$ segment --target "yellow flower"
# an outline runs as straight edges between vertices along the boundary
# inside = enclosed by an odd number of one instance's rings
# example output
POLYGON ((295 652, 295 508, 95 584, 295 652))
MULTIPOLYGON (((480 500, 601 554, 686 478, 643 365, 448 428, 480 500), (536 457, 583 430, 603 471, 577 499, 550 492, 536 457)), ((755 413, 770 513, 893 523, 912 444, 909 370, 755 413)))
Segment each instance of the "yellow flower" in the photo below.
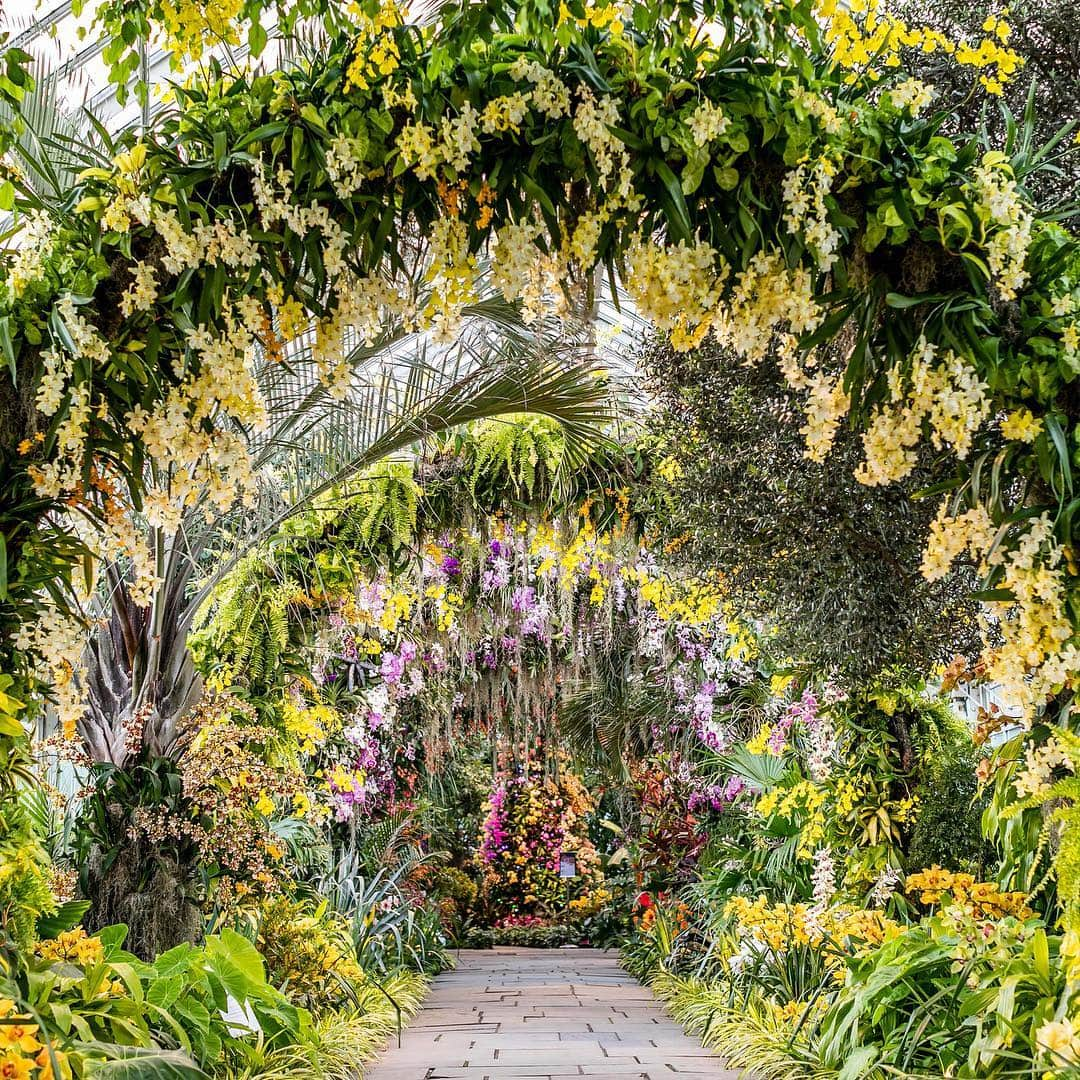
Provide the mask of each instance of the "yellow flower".
POLYGON ((772 732, 772 726, 768 724, 764 724, 759 730, 746 744, 746 750, 752 754, 761 755, 766 753, 768 742, 772 732))
POLYGON ((37 1025, 31 1024, 0 1024, 0 1050, 20 1051, 26 1054, 33 1054, 42 1047, 36 1036, 38 1029, 37 1025))
POLYGON ((131 220, 127 211, 128 203, 124 198, 118 196, 109 204, 101 218, 102 228, 107 231, 126 232, 130 230, 131 220))
POLYGON ((74 961, 87 966, 92 966, 104 960, 104 948, 98 938, 88 936, 83 928, 79 927, 69 931, 63 932, 54 939, 40 941, 35 948, 38 956, 49 961, 65 960, 74 961))
POLYGON ((167 44, 173 56, 174 64, 179 65, 187 56, 196 61, 200 59, 207 44, 220 41, 229 44, 238 44, 239 40, 235 24, 241 11, 243 0, 216 0, 212 3, 203 3, 198 0, 162 0, 161 11, 167 44))
POLYGON ((1080 1057, 1080 1039, 1071 1021, 1066 1018, 1059 1021, 1050 1021, 1042 1025, 1036 1033, 1036 1046, 1056 1064, 1074 1064, 1080 1057))
POLYGON ((1035 417, 1029 409, 1025 407, 1012 410, 1001 423, 1002 434, 1009 439, 1030 443, 1034 442, 1043 429, 1043 420, 1035 417))
POLYGON ((122 152, 113 158, 113 164, 122 175, 129 176, 139 171, 145 162, 147 150, 146 144, 139 142, 129 150, 122 152))
POLYGON ((30 1070, 35 1064, 33 1059, 25 1057, 17 1051, 12 1050, 4 1052, 0 1059, 0 1080, 30 1080, 31 1076, 30 1070))

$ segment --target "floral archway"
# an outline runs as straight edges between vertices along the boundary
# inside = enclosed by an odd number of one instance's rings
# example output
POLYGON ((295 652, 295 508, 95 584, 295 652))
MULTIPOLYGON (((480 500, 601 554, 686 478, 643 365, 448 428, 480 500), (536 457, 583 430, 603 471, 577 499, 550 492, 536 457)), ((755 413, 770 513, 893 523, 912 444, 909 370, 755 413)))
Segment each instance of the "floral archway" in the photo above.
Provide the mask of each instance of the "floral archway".
MULTIPOLYGON (((264 1031, 301 1045, 313 1009, 341 1003, 325 962, 357 984, 386 960, 381 942, 414 917, 433 941, 439 916, 372 901, 358 860, 317 879, 354 922, 271 896, 289 843, 315 861, 304 758, 325 752, 323 788, 343 818, 378 795, 395 753, 440 729, 443 744, 505 711, 514 745, 575 716, 557 673, 596 677, 577 716, 600 749, 619 740, 589 724, 629 686, 638 719, 659 687, 678 716, 629 779, 642 810, 636 874, 679 890, 642 889, 631 961, 684 1004, 687 958, 721 956, 734 988, 753 962, 790 958, 785 922, 827 986, 843 966, 853 987, 903 947, 996 948, 1025 969, 1024 1037, 1047 1067, 1080 1051, 1069 1014, 1077 928, 1076 738, 1066 724, 1080 658, 1072 529, 1080 302, 1076 241, 1026 191, 1072 140, 1069 124, 1044 148, 1010 115, 1002 149, 944 136, 932 89, 904 71, 906 50, 945 53, 996 97, 1019 66, 1002 17, 962 40, 893 18, 874 0, 629 4, 450 5, 425 22, 392 3, 234 0, 223 10, 164 0, 105 0, 95 17, 120 97, 153 37, 200 69, 155 112, 143 83, 144 124, 62 147, 75 178, 6 166, 0 198, 20 214, 22 243, 4 263, 0 296, 0 666, 1 807, 20 872, 0 878, 16 975, 73 962, 83 998, 116 997, 110 1032, 184 1070, 220 1061, 228 1033, 210 1009, 242 997, 264 1031), (559 526, 532 511, 534 472, 557 436, 532 428, 529 451, 472 449, 467 528, 416 529, 418 478, 410 465, 365 471, 406 448, 438 474, 417 444, 481 419, 528 411, 558 422, 566 472, 583 469, 614 418, 597 356, 596 309, 630 307, 682 353, 715 342, 739 364, 777 363, 798 402, 806 457, 822 462, 843 424, 862 433, 857 479, 869 489, 904 480, 926 452, 944 462, 921 572, 933 581, 964 561, 982 578, 984 674, 1016 701, 1035 739, 998 754, 983 825, 1005 848, 998 884, 934 865, 894 878, 916 844, 919 785, 940 780, 929 759, 959 736, 914 678, 845 695, 789 658, 760 660, 768 628, 730 619, 710 581, 669 578, 639 531, 618 464, 600 454, 598 488, 570 484, 559 526), (56 719, 57 743, 87 748, 96 787, 86 801, 84 893, 117 875, 132 925, 163 895, 177 902, 158 911, 191 939, 208 928, 177 867, 227 883, 207 943, 176 953, 134 930, 147 969, 122 955, 122 931, 71 931, 86 907, 55 909, 40 842, 48 814, 18 795, 32 771, 23 717, 56 719), (309 34, 318 52, 264 71, 222 65, 223 47, 263 53, 272 16, 287 34, 309 34), (148 984, 190 1013, 165 1037, 134 1006, 148 984), (233 539, 257 534, 295 560, 312 559, 314 578, 239 553, 233 539), (354 501, 357 477, 373 488, 350 521, 298 514, 324 496, 354 501), (252 942, 232 926, 240 886, 267 904, 252 942), (309 487, 287 511, 282 466, 287 457, 309 487), (390 708, 428 693, 438 707, 404 721, 390 708), (292 995, 267 983, 265 966, 303 976, 292 995), (633 661, 604 686, 600 668, 628 644, 633 661), (692 878, 705 849, 720 870, 705 883, 692 878), (340 559, 338 527, 369 549, 340 559), (196 853, 217 835, 225 841, 211 866, 196 853), (847 842, 859 853, 839 872, 832 854, 847 842), (362 699, 337 710, 339 684, 362 699), (493 509, 476 492, 495 475, 493 509), (1062 935, 1035 920, 1058 911, 1062 935), (394 350, 421 341, 408 364, 394 350)), ((495 863, 510 818, 546 829, 550 860, 583 813, 552 815, 533 798, 546 777, 526 751, 494 786, 486 839, 495 863)), ((840 996, 823 1007, 787 990, 755 998, 765 1032, 817 1015, 820 1058, 875 1064, 877 1048, 850 1041, 857 1004, 840 996)), ((989 951, 978 952, 977 994, 999 996, 992 1034, 952 1039, 938 1064, 997 1062, 1020 1026, 989 951)), ((16 113, 2 140, 26 159, 28 56, 8 51, 0 93, 16 113)), ((380 839, 403 878, 427 858, 387 816, 380 839)), ((68 1013, 52 1007, 35 1071, 61 1072, 50 1051, 68 1013)))
MULTIPOLYGON (((138 506, 145 464, 169 477, 169 494, 151 498, 149 512, 168 532, 172 502, 207 483, 226 500, 252 482, 234 438, 211 416, 254 424, 264 410, 243 359, 254 341, 272 353, 311 324, 311 365, 328 388, 350 377, 339 358, 343 336, 371 337, 386 312, 448 332, 475 297, 482 256, 498 289, 536 318, 569 280, 594 290, 599 269, 620 280, 639 310, 686 348, 711 331, 751 362, 779 340, 791 384, 807 391, 807 452, 820 457, 844 418, 866 426, 864 482, 878 485, 904 476, 923 434, 958 458, 957 484, 930 539, 925 573, 935 576, 966 550, 979 560, 1004 528, 985 575, 1005 643, 987 654, 995 675, 1032 704, 1064 685, 1071 671, 1069 390, 1077 350, 1072 241, 1028 206, 1016 181, 1036 165, 1019 146, 985 155, 936 135, 925 87, 886 77, 899 47, 941 48, 982 69, 990 93, 1015 69, 1015 59, 992 26, 980 43, 947 42, 889 19, 787 5, 705 5, 703 31, 678 4, 622 22, 611 6, 567 8, 556 16, 529 4, 497 17, 469 7, 417 28, 392 6, 326 12, 329 41, 318 64, 251 78, 218 73, 176 93, 179 108, 84 171, 56 227, 46 221, 11 273, 4 344, 11 371, 37 395, 12 429, 13 479, 40 510, 69 498, 106 513, 128 482, 138 506), (432 253, 423 302, 402 281, 411 231, 428 236, 432 253), (972 444, 982 420, 999 410, 1004 422, 972 444), (1034 483, 1018 517, 1012 481, 1034 483), (827 42, 838 62, 815 62, 827 42)), ((106 4, 101 15, 128 70, 131 16, 106 4)), ((174 48, 195 53, 214 28, 190 12, 174 48)), ((27 624, 21 646, 45 644, 27 624)), ((139 17, 172 26, 154 6, 139 17)))

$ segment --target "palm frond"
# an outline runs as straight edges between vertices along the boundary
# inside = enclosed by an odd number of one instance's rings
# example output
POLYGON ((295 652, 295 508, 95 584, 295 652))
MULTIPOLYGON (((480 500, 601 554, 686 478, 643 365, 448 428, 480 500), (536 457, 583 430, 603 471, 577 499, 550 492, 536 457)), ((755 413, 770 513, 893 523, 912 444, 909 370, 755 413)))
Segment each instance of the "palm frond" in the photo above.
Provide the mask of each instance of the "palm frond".
MULTIPOLYGON (((75 184, 77 173, 86 166, 93 140, 89 138, 90 127, 79 109, 74 109, 65 101, 64 92, 66 84, 63 71, 39 54, 28 68, 35 84, 24 96, 17 111, 0 101, 0 122, 11 123, 17 120, 17 138, 11 152, 23 175, 27 195, 34 201, 56 207, 63 203, 75 184)), ((81 81, 70 85, 85 98, 90 90, 84 74, 81 81)))

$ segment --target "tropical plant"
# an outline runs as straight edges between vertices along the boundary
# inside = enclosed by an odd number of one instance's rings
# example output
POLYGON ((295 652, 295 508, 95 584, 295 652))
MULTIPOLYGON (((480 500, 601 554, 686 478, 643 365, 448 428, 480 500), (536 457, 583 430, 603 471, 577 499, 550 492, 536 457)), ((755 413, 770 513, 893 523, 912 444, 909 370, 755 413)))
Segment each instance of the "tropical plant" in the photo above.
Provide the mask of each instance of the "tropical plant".
POLYGON ((10 675, 0 673, 0 963, 11 949, 27 950, 33 942, 37 918, 55 908, 48 882, 48 860, 26 802, 18 796, 35 780, 33 766, 20 716, 25 705, 9 693, 14 681, 10 675))
POLYGON ((376 1055, 391 1035, 401 1033, 403 1025, 419 1008, 427 987, 426 978, 413 972, 401 971, 387 977, 378 984, 369 981, 354 988, 351 1005, 316 1018, 302 1043, 283 1046, 269 1046, 259 1041, 248 1045, 243 1059, 219 1064, 214 1074, 222 1080, 294 1080, 298 1077, 314 1075, 330 1080, 354 1080, 358 1067, 376 1055))
POLYGON ((378 975, 404 968, 433 974, 448 966, 445 935, 437 909, 410 880, 419 871, 442 860, 441 854, 422 851, 415 839, 415 817, 410 814, 391 815, 359 834, 350 848, 340 853, 331 872, 316 881, 316 895, 327 898, 330 908, 348 921, 355 955, 364 971, 378 975))
POLYGON ((726 586, 739 609, 761 613, 775 628, 777 649, 860 682, 897 663, 921 670, 976 649, 972 574, 963 571, 931 584, 920 572, 926 533, 938 507, 931 499, 912 499, 912 494, 935 483, 944 464, 927 452, 904 483, 867 487, 856 475, 864 451, 860 432, 841 426, 823 463, 807 457, 804 436, 792 421, 800 396, 788 386, 775 357, 767 357, 748 371, 729 348, 711 337, 690 352, 679 352, 662 336, 654 336, 639 356, 658 406, 650 420, 656 466, 649 477, 662 510, 656 522, 671 545, 671 559, 697 569, 723 566, 726 586))
POLYGON ((1038 1048, 1038 1031, 1059 1017, 1070 996, 1064 969, 1054 954, 1058 941, 1037 923, 1025 929, 1013 919, 994 925, 988 934, 965 914, 951 908, 942 915, 909 930, 870 955, 850 961, 851 974, 821 1020, 818 1051, 822 1062, 853 1078, 884 1075, 892 1068, 906 1074, 989 1078, 1032 1074, 1033 1069, 1052 1065, 1038 1048), (1042 1057, 1042 1067, 1032 1064, 1042 1057))
POLYGON ((350 999, 355 985, 364 981, 365 977, 354 956, 349 924, 345 917, 329 907, 329 900, 317 906, 281 896, 265 902, 258 912, 258 936, 256 944, 266 964, 270 980, 295 1002, 315 1011, 324 1010, 347 1003, 350 999))

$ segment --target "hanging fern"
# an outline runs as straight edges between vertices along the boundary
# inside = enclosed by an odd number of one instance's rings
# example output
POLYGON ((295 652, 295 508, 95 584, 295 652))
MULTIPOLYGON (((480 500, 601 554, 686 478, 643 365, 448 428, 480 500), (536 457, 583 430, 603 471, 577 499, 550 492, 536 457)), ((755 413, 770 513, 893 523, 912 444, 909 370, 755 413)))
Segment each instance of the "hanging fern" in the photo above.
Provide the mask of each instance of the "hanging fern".
POLYGON ((415 478, 413 463, 397 462, 381 466, 374 472, 366 474, 359 479, 357 492, 350 500, 342 516, 343 521, 338 536, 340 541, 362 549, 372 556, 382 553, 393 553, 410 544, 416 535, 421 489, 415 478))
POLYGON ((350 593, 357 582, 375 567, 394 567, 412 558, 423 537, 474 518, 481 521, 508 508, 554 514, 585 499, 604 505, 611 492, 623 488, 623 462, 612 457, 610 448, 598 448, 584 465, 569 467, 567 441, 561 425, 549 418, 522 415, 462 429, 419 452, 416 459, 383 462, 319 498, 321 503, 285 522, 271 542, 242 560, 212 596, 195 642, 195 658, 204 672, 244 686, 252 696, 269 696, 287 674, 285 660, 299 651, 290 647, 310 631, 312 617, 326 605, 350 593))
POLYGON ((529 416, 506 422, 489 421, 474 428, 471 448, 472 462, 468 490, 475 504, 488 501, 492 491, 508 491, 518 499, 532 499, 552 493, 555 489, 566 458, 566 440, 561 426, 547 418, 529 416))
POLYGON ((204 626, 193 638, 193 654, 204 670, 211 668, 228 680, 242 674, 242 684, 259 693, 274 679, 278 667, 290 644, 291 634, 288 607, 302 590, 299 582, 291 576, 280 577, 280 566, 267 552, 259 551, 242 560, 213 596, 204 616, 204 626))

